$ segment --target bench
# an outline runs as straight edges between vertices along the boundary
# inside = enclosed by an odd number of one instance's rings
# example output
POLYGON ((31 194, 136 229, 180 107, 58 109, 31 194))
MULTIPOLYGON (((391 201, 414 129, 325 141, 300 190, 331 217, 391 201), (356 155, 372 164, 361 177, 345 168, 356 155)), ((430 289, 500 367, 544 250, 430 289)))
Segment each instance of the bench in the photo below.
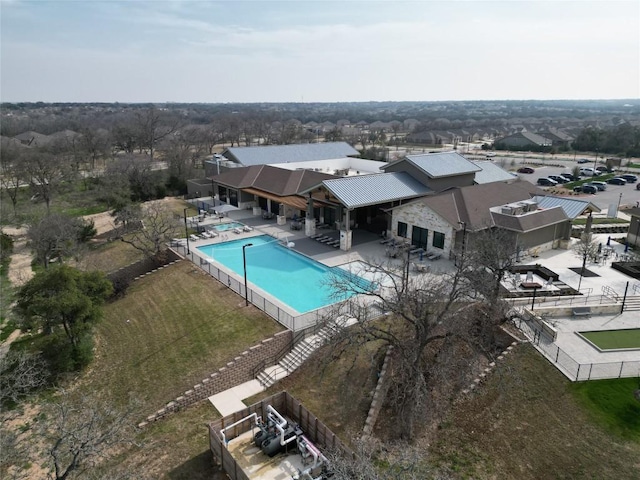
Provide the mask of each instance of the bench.
POLYGON ((572 310, 572 314, 574 317, 585 316, 590 316, 591 312, 591 308, 587 306, 583 306, 585 307, 573 307, 572 310))

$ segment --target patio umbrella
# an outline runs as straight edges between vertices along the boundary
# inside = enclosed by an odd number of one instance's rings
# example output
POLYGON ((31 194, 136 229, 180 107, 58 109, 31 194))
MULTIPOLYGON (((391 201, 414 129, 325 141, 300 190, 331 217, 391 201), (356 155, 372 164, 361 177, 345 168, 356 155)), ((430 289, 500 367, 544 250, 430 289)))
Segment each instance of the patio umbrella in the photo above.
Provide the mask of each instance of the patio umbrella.
POLYGON ((611 238, 609 235, 606 245, 609 246, 610 246, 611 238))
POLYGON ((422 263, 423 259, 423 252, 420 252, 419 255, 419 259, 422 263))
POLYGON ((626 243, 625 241, 625 246, 624 253, 627 253, 629 249, 629 245, 628 240, 626 243))

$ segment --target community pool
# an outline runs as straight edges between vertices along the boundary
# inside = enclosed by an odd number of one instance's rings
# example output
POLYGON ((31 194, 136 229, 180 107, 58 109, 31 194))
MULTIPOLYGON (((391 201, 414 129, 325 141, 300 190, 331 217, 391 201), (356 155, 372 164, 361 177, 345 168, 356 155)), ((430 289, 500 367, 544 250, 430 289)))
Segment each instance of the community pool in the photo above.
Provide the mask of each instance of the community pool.
POLYGON ((356 293, 336 292, 330 285, 331 281, 336 275, 347 276, 363 290, 372 288, 373 284, 367 280, 354 276, 339 268, 331 268, 319 263, 281 245, 279 241, 267 235, 263 235, 233 241, 197 247, 200 252, 241 276, 244 275, 242 245, 253 244, 245 248, 248 284, 252 284, 286 304, 301 314, 348 298, 356 293))
POLYGON ((241 223, 237 222, 229 222, 231 223, 226 223, 217 225, 211 228, 214 230, 218 232, 224 232, 232 230, 235 228, 239 228, 242 229, 245 225, 241 223))

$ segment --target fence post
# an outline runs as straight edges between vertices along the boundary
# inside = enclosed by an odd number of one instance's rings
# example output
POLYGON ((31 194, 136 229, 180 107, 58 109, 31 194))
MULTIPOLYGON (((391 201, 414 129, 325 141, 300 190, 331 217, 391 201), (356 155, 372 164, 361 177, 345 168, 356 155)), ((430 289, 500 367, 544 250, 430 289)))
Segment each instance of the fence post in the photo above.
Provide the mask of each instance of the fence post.
POLYGON ((592 367, 593 367, 593 363, 591 363, 589 368, 588 379, 589 381, 591 377, 592 367))
POLYGON ((555 363, 559 362, 558 361, 559 354, 560 348, 556 346, 557 351, 556 352, 555 363))
POLYGON ((621 378, 621 376, 623 369, 624 361, 622 361, 621 364, 619 373, 618 378, 621 378))
POLYGON ((578 369, 576 375, 576 381, 578 381, 579 380, 579 376, 581 365, 582 364, 578 364, 578 369))

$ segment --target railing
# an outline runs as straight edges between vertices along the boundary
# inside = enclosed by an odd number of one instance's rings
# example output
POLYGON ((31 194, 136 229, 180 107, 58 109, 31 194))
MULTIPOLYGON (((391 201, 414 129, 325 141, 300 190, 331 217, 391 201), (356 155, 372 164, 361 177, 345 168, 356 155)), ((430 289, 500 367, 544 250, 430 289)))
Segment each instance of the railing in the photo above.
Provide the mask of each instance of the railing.
POLYGON ((290 343, 275 354, 263 360, 253 369, 252 374, 254 378, 268 366, 277 364, 281 360, 290 352, 295 348, 295 346, 306 338, 318 332, 323 326, 322 324, 318 323, 310 328, 295 332, 290 343))
POLYGON ((538 350, 550 361, 556 365, 568 378, 574 381, 636 377, 640 374, 640 361, 631 361, 590 363, 582 364, 576 361, 566 352, 555 345, 547 333, 526 318, 526 314, 515 320, 518 327, 538 350))
POLYGON ((604 285, 603 287, 602 285, 602 290, 603 296, 607 297, 614 300, 615 302, 621 301, 621 297, 610 286, 606 285, 604 285))
MULTIPOLYGON (((247 300, 282 325, 295 333, 312 327, 334 310, 335 306, 327 306, 298 315, 293 315, 267 299, 251 288, 248 288, 246 295, 247 300)), ((188 254, 185 245, 174 243, 171 246, 182 255, 220 282, 226 285, 240 296, 245 297, 245 288, 243 283, 204 259, 194 254, 190 249, 188 254)))

